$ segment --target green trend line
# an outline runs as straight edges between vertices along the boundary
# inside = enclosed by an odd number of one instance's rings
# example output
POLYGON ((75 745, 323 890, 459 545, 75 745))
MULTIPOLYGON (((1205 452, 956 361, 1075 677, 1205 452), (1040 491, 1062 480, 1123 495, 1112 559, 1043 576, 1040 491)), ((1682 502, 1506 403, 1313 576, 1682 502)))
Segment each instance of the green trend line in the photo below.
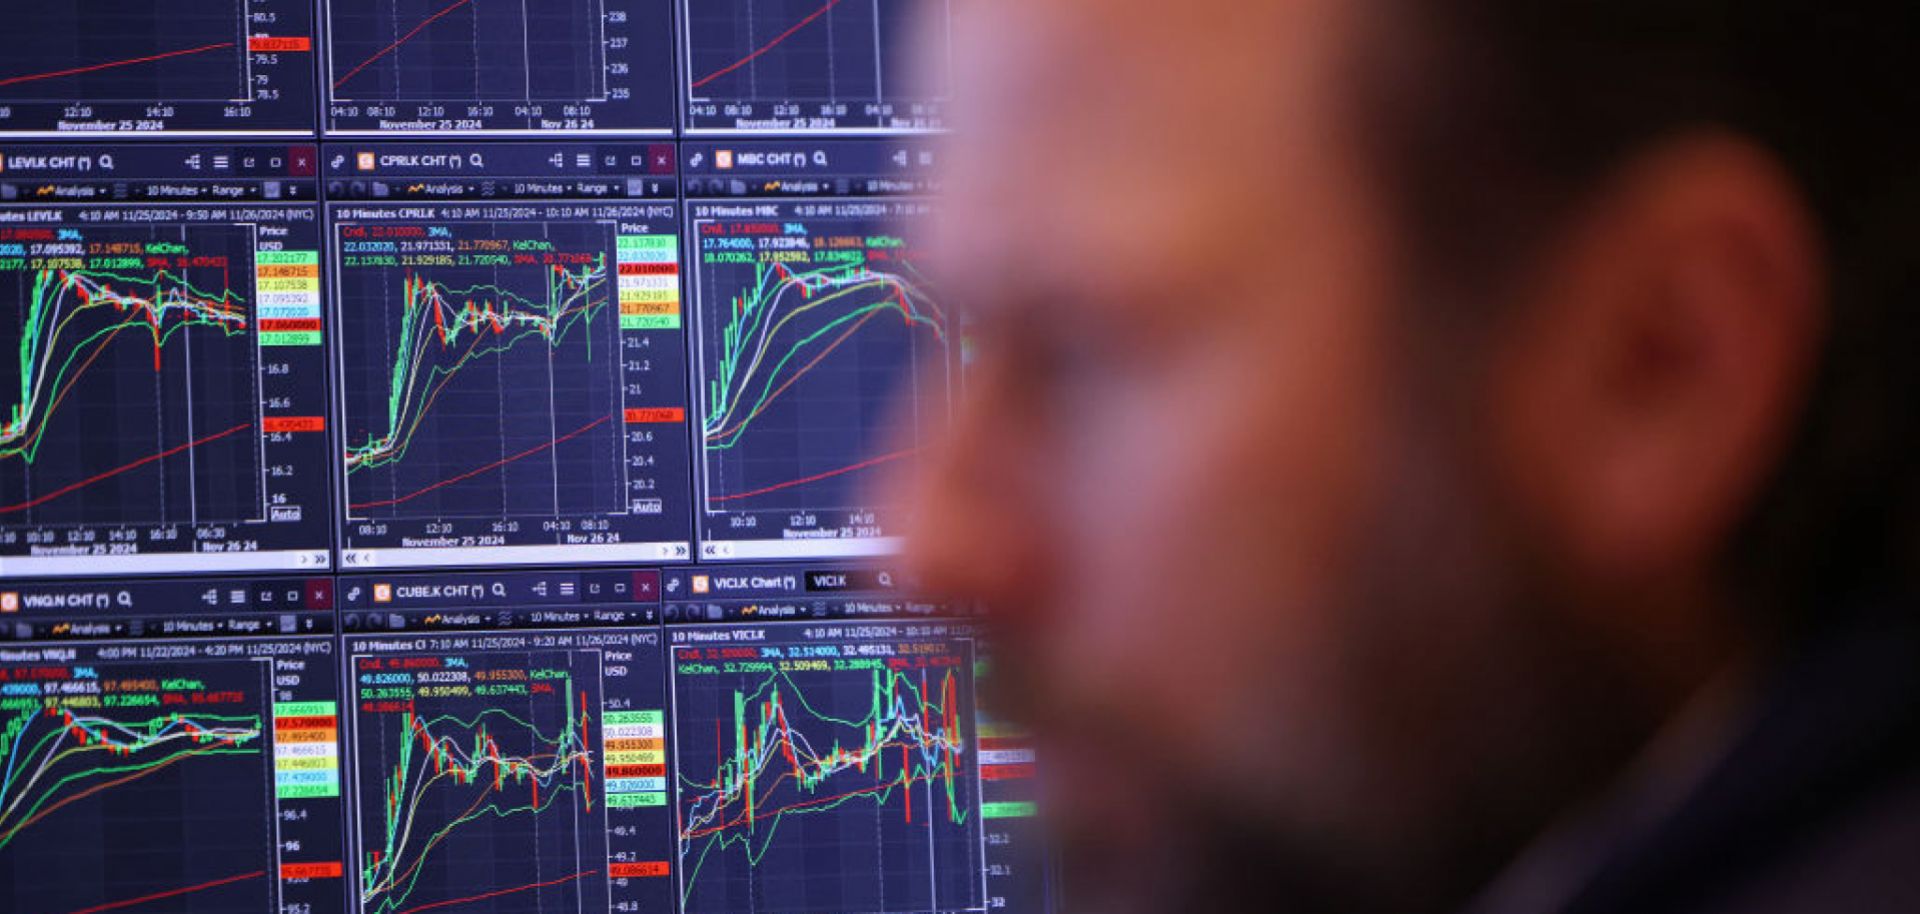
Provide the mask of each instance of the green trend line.
POLYGON ((244 335, 250 324, 242 299, 234 292, 208 293, 168 270, 146 277, 99 271, 36 270, 19 347, 19 403, 8 403, 5 426, 0 426, 0 459, 17 458, 34 463, 48 423, 77 379, 106 345, 124 331, 138 328, 152 345, 156 370, 161 366, 162 351, 178 335, 193 328, 210 328, 229 337, 244 335))
POLYGON ((256 715, 169 714, 125 722, 50 706, 16 711, 0 732, 0 745, 5 747, 4 775, 0 775, 0 850, 4 850, 20 833, 65 804, 142 777, 189 758, 225 755, 257 755, 261 752, 262 718, 256 715))
POLYGON ((754 282, 731 301, 713 377, 709 378, 702 432, 710 450, 732 449, 768 404, 865 323, 883 313, 896 311, 908 325, 929 329, 944 341, 946 317, 908 276, 877 271, 862 263, 839 265, 796 274, 779 264, 756 263, 754 282))
MULTIPOLYGON (((608 309, 609 298, 605 254, 600 254, 590 264, 575 270, 555 265, 547 274, 543 299, 535 300, 491 284, 455 289, 411 273, 405 278, 399 342, 389 375, 384 434, 347 449, 347 465, 349 473, 388 465, 405 459, 414 436, 451 378, 472 362, 502 353, 535 338, 557 350, 579 326, 589 325, 608 309)), ((592 360, 592 333, 587 334, 587 360, 592 360)))
POLYGON ((399 715, 398 756, 385 776, 380 848, 367 851, 362 862, 362 900, 374 914, 392 914, 407 906, 433 852, 455 831, 471 822, 539 814, 576 799, 587 809, 593 809, 592 774, 594 755, 589 746, 589 702, 583 691, 575 707, 571 675, 559 670, 535 670, 534 678, 549 679, 566 702, 566 718, 558 733, 546 736, 532 722, 493 706, 467 719, 451 714, 421 718, 411 709, 399 715), (428 794, 462 788, 475 791, 471 804, 459 815, 441 824, 428 821, 433 812, 422 804, 428 794), (524 732, 529 745, 542 751, 519 756, 503 751, 493 734, 507 730, 524 732), (510 792, 526 801, 501 800, 510 792))
MULTIPOLYGON (((899 790, 911 791, 917 783, 941 783, 945 818, 955 824, 966 824, 972 812, 959 795, 967 747, 961 730, 955 673, 945 672, 932 699, 927 695, 925 679, 917 683, 900 673, 876 668, 871 671, 871 700, 865 715, 853 720, 819 712, 787 672, 773 673, 752 690, 733 692, 733 750, 709 781, 678 777, 684 797, 678 843, 684 881, 683 906, 691 897, 704 864, 712 852, 741 847, 750 866, 757 866, 774 842, 780 823, 788 816, 830 812, 862 799, 883 808, 899 790), (805 714, 808 723, 839 731, 824 750, 789 721, 789 693, 795 710, 805 714), (783 787, 789 792, 785 805, 770 802, 783 787), (890 755, 899 759, 892 771, 887 770, 890 755)), ((907 796, 907 816, 911 818, 911 795, 907 796)))

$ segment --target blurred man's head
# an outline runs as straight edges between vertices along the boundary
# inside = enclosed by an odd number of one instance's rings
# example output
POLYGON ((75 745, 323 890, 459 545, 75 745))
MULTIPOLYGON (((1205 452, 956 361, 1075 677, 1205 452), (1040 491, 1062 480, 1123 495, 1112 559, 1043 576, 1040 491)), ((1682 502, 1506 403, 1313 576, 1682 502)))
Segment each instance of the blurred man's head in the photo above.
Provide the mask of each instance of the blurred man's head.
POLYGON ((979 357, 953 443, 926 480, 916 554, 934 585, 991 602, 1003 624, 1001 685, 1038 730, 1075 879, 1068 890, 1090 910, 1229 910, 1250 900, 1391 909, 1459 900, 1545 825, 1596 794, 1690 696, 1778 647, 1806 593, 1838 583, 1868 587, 1891 536, 1850 541, 1835 523, 1869 487, 1886 491, 1885 417, 1850 415, 1849 390, 1906 367, 1874 346, 1893 219, 1920 197, 1884 183, 1914 170, 1864 141, 1875 110, 1911 78, 1835 58, 1880 31, 1804 3, 1532 3, 1491 1, 979 0, 955 6, 960 117, 939 252, 951 296, 975 310, 979 357))

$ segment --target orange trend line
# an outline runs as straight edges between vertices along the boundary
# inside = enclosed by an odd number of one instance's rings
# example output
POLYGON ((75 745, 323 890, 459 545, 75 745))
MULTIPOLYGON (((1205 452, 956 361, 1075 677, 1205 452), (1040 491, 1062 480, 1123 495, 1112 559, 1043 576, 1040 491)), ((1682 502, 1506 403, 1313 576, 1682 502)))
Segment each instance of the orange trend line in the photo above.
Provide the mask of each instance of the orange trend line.
POLYGON ((585 878, 597 874, 599 869, 591 869, 568 876, 548 881, 509 888, 466 897, 430 903, 403 910, 398 914, 409 914, 444 907, 489 899, 519 892, 555 886, 585 878))
POLYGON ((720 502, 739 500, 767 494, 851 473, 885 463, 910 457, 918 453, 921 448, 913 448, 879 456, 853 465, 747 492, 714 497, 709 501, 720 502))
POLYGON ((11 77, 0 81, 0 87, 88 73, 214 51, 234 47, 235 42, 225 42, 141 57, 102 63, 49 72, 11 77))
MULTIPOLYGON (((46 415, 50 416, 56 412, 67 396, 91 366, 102 354, 110 343, 131 324, 124 324, 109 333, 95 348, 92 353, 80 367, 69 374, 68 379, 55 396, 45 411, 46 415)), ((44 419, 28 438, 25 447, 29 449, 37 447, 37 443, 47 430, 44 419)))
POLYGON ((462 7, 470 4, 474 0, 458 0, 422 22, 399 39, 368 58, 334 83, 336 90, 354 77, 416 36, 427 27, 462 7))
POLYGON ((873 311, 863 317, 837 338, 804 366, 793 372, 783 384, 762 400, 752 413, 729 427, 706 436, 706 440, 713 441, 730 436, 763 413, 782 395, 875 316, 881 312, 873 311))
MULTIPOLYGON (((391 885, 406 881, 412 873, 424 864, 428 854, 447 837, 447 832, 441 832, 428 842, 416 856, 413 863, 404 870, 393 873, 381 880, 380 886, 391 885)), ((478 810, 487 797, 488 793, 484 791, 475 796, 473 803, 453 819, 463 820, 478 810)), ((558 754, 542 754, 526 756, 528 762, 558 759, 558 754)))
POLYGON ((829 0, 826 4, 744 58, 693 83, 691 88, 698 89, 715 80, 741 68, 767 53, 806 26, 817 20, 839 4, 842 0, 829 0))
POLYGON ((18 833, 42 820, 65 806, 103 791, 142 779, 178 763, 196 753, 189 753, 176 756, 150 767, 114 780, 93 785, 42 808, 32 816, 0 833, 0 840, 11 841, 18 833))
POLYGON ((227 430, 189 442, 85 479, 29 501, 0 508, 0 515, 16 513, 30 509, 107 479, 212 442, 226 438, 251 428, 254 423, 248 422, 227 430))
POLYGON ((558 438, 495 462, 434 484, 398 498, 350 505, 351 509, 359 509, 397 505, 434 491, 553 448, 560 444, 578 437, 610 421, 611 417, 601 417, 593 422, 558 438))
POLYGON ((267 875, 264 870, 235 876, 186 887, 119 901, 107 903, 74 911, 70 914, 91 914, 124 908, 211 889, 234 883, 263 877, 267 875))

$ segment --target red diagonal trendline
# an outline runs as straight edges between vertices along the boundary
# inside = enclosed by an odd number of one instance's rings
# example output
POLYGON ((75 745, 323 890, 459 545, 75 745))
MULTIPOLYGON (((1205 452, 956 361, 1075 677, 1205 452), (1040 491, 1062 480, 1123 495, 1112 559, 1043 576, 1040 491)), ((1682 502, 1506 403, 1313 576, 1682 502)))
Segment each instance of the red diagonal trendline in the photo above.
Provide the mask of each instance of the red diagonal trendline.
POLYGON ((880 456, 849 466, 747 492, 719 496, 709 499, 714 502, 722 502, 744 499, 767 494, 843 475, 885 463, 910 457, 918 453, 920 449, 914 448, 880 456))
POLYGON ((230 41, 135 58, 113 61, 56 71, 0 79, 0 87, 30 82, 63 77, 157 61, 172 58, 209 52, 234 47, 235 43, 230 41))
POLYGON ((235 427, 161 452, 74 483, 26 502, 0 508, 0 515, 16 513, 33 508, 91 485, 183 452, 239 433, 251 428, 253 423, 246 423, 235 427))
POLYGON ((354 510, 368 508, 393 506, 490 471, 525 458, 550 450, 560 444, 578 437, 610 421, 611 417, 602 417, 585 426, 550 441, 489 464, 396 498, 349 505, 354 510))
POLYGON ((402 37, 373 55, 334 82, 334 88, 338 89, 345 83, 373 64, 396 50, 429 26, 460 8, 468 5, 474 0, 458 0, 422 22, 402 37))
POLYGON ((553 880, 497 890, 467 897, 440 901, 405 909, 398 914, 413 914, 428 910, 490 899, 505 895, 563 884, 595 875, 600 871, 591 869, 568 876, 553 880))
POLYGON ((129 899, 101 904, 71 912, 71 914, 95 914, 199 892, 234 883, 263 877, 267 875, 264 870, 250 873, 234 876, 177 889, 160 892, 129 899))
POLYGON ((741 68, 762 56, 806 26, 817 20, 839 4, 842 0, 829 0, 826 4, 745 57, 692 83, 692 88, 698 89, 715 80, 741 68))

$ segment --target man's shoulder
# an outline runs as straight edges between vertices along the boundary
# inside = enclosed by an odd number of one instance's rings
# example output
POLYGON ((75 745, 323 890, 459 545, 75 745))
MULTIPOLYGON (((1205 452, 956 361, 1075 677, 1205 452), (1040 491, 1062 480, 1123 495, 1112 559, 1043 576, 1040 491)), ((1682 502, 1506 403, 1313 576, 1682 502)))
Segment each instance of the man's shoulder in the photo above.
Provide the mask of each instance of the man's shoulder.
POLYGON ((1832 912, 1920 912, 1920 770, 1857 798, 1851 810, 1835 817, 1829 825, 1802 836, 1745 875, 1729 879, 1726 889, 1692 909, 1700 914, 1825 914, 1832 912))
POLYGON ((1920 912, 1920 613, 1903 609, 1873 614, 1815 637, 1768 682, 1746 732, 1685 801, 1639 839, 1617 848, 1568 910, 1577 914, 1771 912, 1920 912))

